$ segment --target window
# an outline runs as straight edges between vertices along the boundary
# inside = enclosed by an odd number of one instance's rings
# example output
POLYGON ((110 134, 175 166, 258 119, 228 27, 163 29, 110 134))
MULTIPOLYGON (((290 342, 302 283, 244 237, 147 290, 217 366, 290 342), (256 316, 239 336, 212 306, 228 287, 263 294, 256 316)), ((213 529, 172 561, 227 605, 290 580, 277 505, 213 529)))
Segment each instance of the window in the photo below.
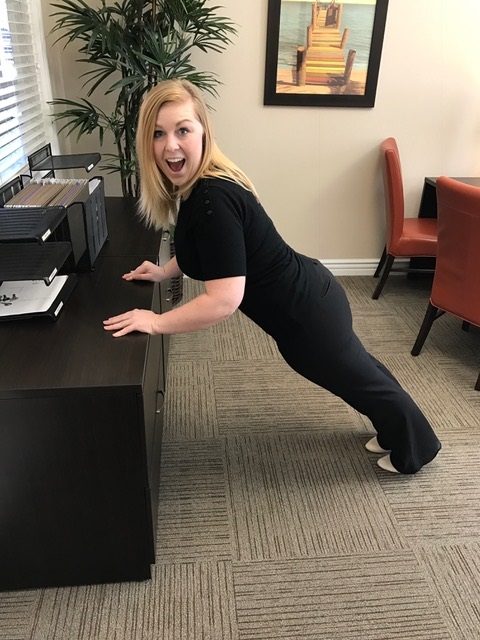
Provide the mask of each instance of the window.
POLYGON ((25 170, 28 155, 49 141, 51 126, 48 120, 48 108, 47 101, 51 98, 47 89, 48 71, 43 49, 43 32, 40 9, 40 0, 0 0, 0 184, 3 184, 25 170))

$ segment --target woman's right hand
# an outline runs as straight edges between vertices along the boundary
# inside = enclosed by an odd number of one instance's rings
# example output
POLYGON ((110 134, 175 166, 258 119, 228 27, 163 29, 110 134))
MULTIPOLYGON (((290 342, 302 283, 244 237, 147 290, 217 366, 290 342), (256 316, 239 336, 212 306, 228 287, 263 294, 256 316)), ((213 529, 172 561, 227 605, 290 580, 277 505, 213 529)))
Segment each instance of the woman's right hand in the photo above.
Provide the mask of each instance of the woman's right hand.
POLYGON ((145 261, 135 269, 123 275, 122 278, 128 281, 137 280, 141 280, 157 282, 161 282, 164 278, 164 268, 157 265, 149 261, 145 261))

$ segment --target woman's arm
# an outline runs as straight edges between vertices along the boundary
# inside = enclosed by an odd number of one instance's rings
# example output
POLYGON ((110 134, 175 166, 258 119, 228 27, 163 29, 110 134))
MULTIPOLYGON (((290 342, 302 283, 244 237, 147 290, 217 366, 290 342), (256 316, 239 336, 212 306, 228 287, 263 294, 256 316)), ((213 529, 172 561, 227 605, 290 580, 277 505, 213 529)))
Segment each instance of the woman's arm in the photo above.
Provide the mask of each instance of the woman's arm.
POLYGON ((122 276, 126 281, 139 280, 143 280, 157 282, 161 282, 170 278, 182 275, 182 272, 178 266, 176 257, 175 256, 163 266, 159 266, 149 261, 145 261, 134 270, 127 273, 122 276))
POLYGON ((104 321, 104 329, 114 331, 113 336, 119 337, 134 331, 146 332, 152 335, 184 333, 207 328, 220 322, 232 314, 239 306, 243 298, 245 287, 245 275, 208 281, 205 284, 205 292, 192 300, 172 310, 160 315, 151 311, 135 309, 104 321))

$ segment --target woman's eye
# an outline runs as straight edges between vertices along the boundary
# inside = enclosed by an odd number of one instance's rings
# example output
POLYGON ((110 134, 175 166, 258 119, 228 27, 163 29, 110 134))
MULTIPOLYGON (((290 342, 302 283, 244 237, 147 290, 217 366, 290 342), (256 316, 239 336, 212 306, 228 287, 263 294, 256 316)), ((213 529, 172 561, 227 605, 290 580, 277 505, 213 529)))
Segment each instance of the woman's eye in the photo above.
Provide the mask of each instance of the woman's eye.
POLYGON ((159 138, 163 136, 163 131, 157 130, 155 131, 154 132, 154 138, 159 138))
POLYGON ((187 128, 183 127, 182 126, 179 130, 179 134, 182 135, 184 135, 188 133, 190 131, 187 128))

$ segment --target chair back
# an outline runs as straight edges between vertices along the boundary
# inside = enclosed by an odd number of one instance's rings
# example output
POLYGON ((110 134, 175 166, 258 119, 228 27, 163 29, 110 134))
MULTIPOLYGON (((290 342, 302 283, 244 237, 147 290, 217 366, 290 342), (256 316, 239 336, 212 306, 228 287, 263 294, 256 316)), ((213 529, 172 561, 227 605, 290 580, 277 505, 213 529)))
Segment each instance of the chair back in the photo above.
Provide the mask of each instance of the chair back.
POLYGON ((439 177, 437 183, 438 237, 436 266, 430 302, 435 306, 475 325, 480 325, 480 187, 475 187, 447 177, 439 177))
POLYGON ((381 159, 385 199, 386 227, 386 248, 388 253, 394 253, 396 244, 399 240, 402 234, 404 222, 404 193, 401 164, 397 144, 395 139, 391 137, 384 140, 381 144, 381 159))

